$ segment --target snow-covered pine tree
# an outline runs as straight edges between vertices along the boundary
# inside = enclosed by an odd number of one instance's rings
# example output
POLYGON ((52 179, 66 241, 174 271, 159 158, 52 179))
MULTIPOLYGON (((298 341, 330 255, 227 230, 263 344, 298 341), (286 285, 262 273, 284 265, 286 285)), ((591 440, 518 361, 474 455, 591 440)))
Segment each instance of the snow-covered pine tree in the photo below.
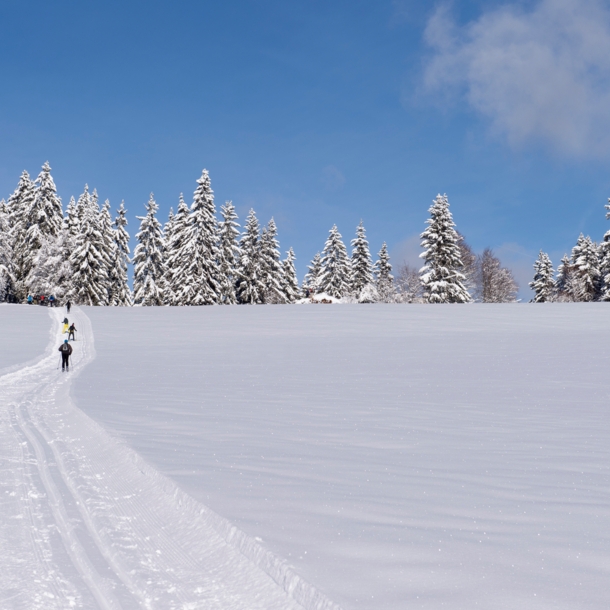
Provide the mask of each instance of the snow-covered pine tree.
POLYGON ((69 232, 67 227, 63 227, 57 237, 45 237, 40 249, 37 251, 32 268, 27 278, 27 283, 33 294, 53 295, 58 301, 62 302, 72 288, 73 272, 70 259, 73 248, 73 239, 69 232))
POLYGON ((480 257, 479 264, 479 280, 480 292, 478 296, 482 302, 489 303, 498 303, 513 302, 517 301, 518 286, 511 271, 501 266, 501 262, 494 254, 490 248, 486 248, 480 257))
POLYGON ((219 224, 219 262, 220 304, 235 304, 237 301, 235 290, 236 278, 236 270, 240 252, 238 241, 239 235, 239 225, 237 222, 238 217, 235 211, 232 201, 226 201, 221 208, 221 215, 222 219, 219 224))
POLYGON ((462 272, 463 265, 460 254, 459 239, 450 210, 447 196, 438 194, 429 210, 431 217, 426 222, 429 227, 421 234, 423 253, 419 256, 425 260, 425 266, 420 270, 424 301, 428 303, 466 303, 472 301, 471 297, 464 284, 465 278, 462 272))
POLYGON ((256 304, 264 302, 264 294, 265 286, 261 277, 260 245, 259 224, 255 212, 251 209, 247 218, 245 228, 239 243, 240 255, 237 271, 236 293, 238 302, 244 304, 256 304))
POLYGON ((189 210, 181 192, 176 214, 174 215, 172 223, 171 234, 165 238, 165 278, 164 285, 168 293, 164 295, 167 304, 174 306, 185 305, 182 293, 183 289, 190 290, 189 277, 190 262, 187 257, 188 252, 185 246, 190 236, 190 219, 189 210))
POLYGON ((325 293, 336 298, 340 298, 347 295, 350 291, 351 268, 346 248, 335 224, 329 232, 321 257, 321 269, 318 281, 317 293, 325 293))
POLYGON ((8 301, 12 296, 14 281, 12 259, 12 246, 8 206, 3 198, 0 202, 0 302, 8 301))
POLYGON ((78 226, 77 205, 74 197, 72 195, 67 207, 63 225, 67 230, 69 234, 73 237, 77 235, 78 231, 78 226))
POLYGON ((190 213, 189 234, 184 247, 184 252, 181 256, 182 260, 188 261, 188 270, 185 277, 186 282, 181 291, 180 299, 184 305, 207 305, 219 303, 218 264, 218 250, 217 241, 218 231, 213 193, 208 171, 204 169, 201 177, 197 180, 198 186, 195 191, 190 213))
POLYGON ((396 294, 394 286, 394 278, 392 274, 392 266, 390 262, 390 257, 388 251, 387 244, 384 242, 378 254, 378 259, 375 263, 374 268, 376 287, 380 302, 388 303, 395 302, 395 298, 396 294))
POLYGON ((164 303, 162 287, 164 273, 163 250, 163 237, 160 223, 156 217, 158 207, 151 192, 149 201, 146 205, 147 214, 143 217, 136 217, 141 221, 140 230, 136 235, 138 243, 134 251, 134 304, 142 306, 160 306, 164 303))
POLYGON ((118 253, 112 221, 110 214, 110 202, 106 200, 100 211, 99 220, 100 231, 102 238, 101 245, 103 252, 103 258, 107 263, 106 275, 107 277, 107 300, 105 305, 114 305, 118 297, 114 292, 115 286, 120 285, 119 278, 117 274, 116 263, 118 257, 118 253))
POLYGON ((14 192, 9 198, 7 205, 11 230, 12 264, 14 280, 14 294, 18 301, 24 301, 27 296, 27 287, 25 283, 25 279, 31 267, 31 258, 27 246, 26 237, 29 226, 29 213, 35 197, 35 186, 28 173, 25 169, 20 178, 19 184, 14 192))
MULTIPOLYGON (((600 295, 599 299, 602 301, 610 301, 610 230, 604 234, 603 240, 599 246, 600 254, 600 295)), ((606 213, 606 220, 610 219, 610 197, 608 200, 609 203, 605 205, 606 213)))
POLYGON ((558 267, 555 282, 555 288, 553 300, 564 302, 570 302, 575 300, 574 289, 574 268, 567 254, 564 254, 558 267))
POLYGON ((534 297, 530 302, 535 303, 548 302, 553 300, 555 288, 555 283, 553 278, 554 274, 552 263, 548 255, 541 250, 539 256, 534 265, 535 274, 533 280, 529 285, 534 292, 534 297))
POLYGON ((365 286, 373 284, 373 265, 370 253, 369 244, 366 238, 366 234, 362 219, 356 230, 356 237, 351 242, 352 249, 351 266, 351 289, 358 299, 365 286))
POLYGON ((321 256, 318 251, 314 257, 308 267, 308 273, 305 275, 301 290, 303 296, 308 297, 317 293, 318 291, 318 286, 322 268, 321 263, 321 256))
POLYGON ((170 253, 170 246, 174 229, 175 217, 172 206, 170 208, 167 221, 163 227, 163 247, 164 275, 161 282, 165 305, 172 305, 173 297, 170 287, 170 274, 168 265, 168 261, 170 253))
POLYGON ((126 216, 126 211, 123 200, 118 210, 114 223, 114 230, 113 235, 115 242, 115 258, 112 265, 113 269, 112 277, 113 284, 111 290, 113 297, 112 305, 117 306, 132 306, 132 297, 128 282, 128 274, 127 270, 130 262, 129 234, 126 229, 128 222, 126 216))
POLYGON ((575 254, 573 250, 573 258, 577 280, 577 297, 579 301, 591 302, 597 299, 600 292, 600 278, 601 274, 599 269, 600 259, 597 244, 588 236, 581 240, 579 238, 579 246, 575 254))
POLYGON ((263 230, 260 241, 259 246, 260 267, 261 271, 260 277, 264 287, 263 295, 264 303, 273 304, 278 304, 287 302, 282 288, 283 280, 283 269, 280 259, 279 243, 277 239, 277 228, 273 218, 271 218, 268 224, 263 230))
POLYGON ((101 225, 100 210, 96 200, 87 192, 79 198, 77 205, 77 213, 79 220, 78 234, 74 237, 74 247, 70 257, 70 263, 73 272, 70 289, 67 296, 73 303, 88 305, 104 305, 108 303, 108 272, 111 262, 107 257, 101 225))
POLYGON ((286 258, 282 262, 283 271, 282 278, 282 289, 285 297, 285 301, 289 303, 293 303, 300 298, 300 294, 298 280, 294 263, 296 258, 292 247, 288 250, 286 258))

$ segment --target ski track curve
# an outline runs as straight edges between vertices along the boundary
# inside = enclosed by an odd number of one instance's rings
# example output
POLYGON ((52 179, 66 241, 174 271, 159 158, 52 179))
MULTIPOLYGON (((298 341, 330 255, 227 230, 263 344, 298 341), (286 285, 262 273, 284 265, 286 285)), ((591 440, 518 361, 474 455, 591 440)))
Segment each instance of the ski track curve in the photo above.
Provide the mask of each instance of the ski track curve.
POLYGON ((63 310, 48 310, 57 333, 42 359, 0 377, 0 534, 0 607, 4 610, 127 609, 320 610, 341 610, 338 606, 298 576, 289 565, 201 503, 194 500, 122 442, 114 438, 72 403, 69 394, 71 378, 96 356, 90 319, 76 306, 69 317, 79 329, 74 347, 72 370, 63 374, 58 367, 63 310))

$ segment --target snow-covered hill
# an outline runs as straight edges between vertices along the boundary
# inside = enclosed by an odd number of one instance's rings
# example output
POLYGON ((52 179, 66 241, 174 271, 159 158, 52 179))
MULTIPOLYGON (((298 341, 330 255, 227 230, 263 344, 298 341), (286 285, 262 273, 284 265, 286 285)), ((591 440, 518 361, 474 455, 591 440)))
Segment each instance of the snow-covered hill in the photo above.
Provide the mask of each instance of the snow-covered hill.
POLYGON ((57 365, 61 312, 17 306, 0 306, 0 326, 6 343, 1 365, 19 367, 0 379, 0 609, 110 608, 325 608, 364 609, 445 608, 606 609, 610 574, 610 383, 607 376, 610 321, 605 304, 442 306, 345 305, 173 308, 81 308, 72 312, 78 331, 72 372, 63 375, 57 365), (42 355, 51 327, 54 341, 42 355), (15 340, 20 347, 5 358, 15 340))
POLYGON ((607 371, 610 318, 605 304, 406 306, 378 305, 283 307, 144 308, 140 309, 82 308, 92 321, 97 356, 76 381, 73 395, 78 406, 134 448, 152 466, 175 481, 188 494, 226 518, 280 557, 286 558, 307 581, 347 609, 472 608, 607 609, 607 584, 610 580, 610 384, 607 371))

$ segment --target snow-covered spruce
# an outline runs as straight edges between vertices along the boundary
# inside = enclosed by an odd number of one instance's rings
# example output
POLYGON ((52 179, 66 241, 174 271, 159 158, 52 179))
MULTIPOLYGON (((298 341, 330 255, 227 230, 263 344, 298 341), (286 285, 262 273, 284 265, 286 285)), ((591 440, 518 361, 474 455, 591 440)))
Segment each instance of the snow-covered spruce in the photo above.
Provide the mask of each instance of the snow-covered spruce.
POLYGON ((286 303, 294 303, 299 298, 300 294, 298 280, 294 263, 296 258, 293 250, 291 247, 287 253, 287 257, 282 262, 283 273, 282 274, 282 289, 286 303))
POLYGON ((239 243, 240 255, 237 271, 236 294, 239 303, 246 304, 257 304, 263 302, 265 287, 261 278, 261 264, 259 250, 259 224, 255 212, 251 209, 246 220, 245 228, 239 243))
POLYGON ((3 198, 0 202, 0 302, 5 302, 13 291, 14 279, 12 261, 12 249, 9 214, 7 204, 3 198))
POLYGON ((156 216, 158 207, 151 192, 149 201, 146 205, 147 213, 145 217, 137 217, 141 222, 139 232, 135 235, 138 243, 134 251, 134 304, 144 306, 156 306, 163 304, 162 282, 164 273, 163 255, 163 239, 161 226, 156 216))
POLYGON ((394 285, 394 278, 392 274, 392 266, 390 262, 390 257, 388 251, 387 244, 384 242, 378 254, 378 259, 375 263, 374 268, 375 280, 379 301, 387 303, 395 302, 396 296, 394 285))
POLYGON ((283 282, 283 270, 280 259, 279 243, 277 239, 277 228, 272 217, 268 224, 263 230, 260 241, 259 253, 260 261, 260 275, 263 286, 263 302, 270 304, 278 304, 286 302, 286 297, 282 288, 283 282))
MULTIPOLYGON (((603 301, 610 301, 610 230, 605 233, 602 241, 599 247, 600 261, 599 265, 600 275, 600 294, 599 299, 603 301)), ((605 205, 606 213, 606 220, 610 219, 610 198, 608 199, 609 203, 605 205)))
POLYGON ((319 252, 317 252, 308 267, 308 272, 305 276, 301 289, 302 295, 305 297, 314 294, 318 292, 319 279, 321 274, 322 265, 321 264, 321 256, 319 252))
POLYGON ((214 198, 208 171, 204 169, 201 176, 197 181, 198 186, 194 193, 193 202, 191 206, 187 233, 180 257, 186 267, 181 274, 185 282, 180 291, 179 298, 180 303, 184 305, 208 305, 218 303, 220 290, 218 278, 218 254, 217 237, 218 231, 214 198))
POLYGON ((329 232, 321 257, 321 268, 317 283, 317 293, 325 293, 336 298, 340 298, 350 293, 350 275, 351 274, 350 263, 345 245, 342 240, 342 237, 335 224, 329 232))
POLYGON ((237 274, 236 270, 240 254, 240 250, 238 242, 239 234, 239 229, 238 218, 232 201, 227 201, 220 207, 222 220, 219 223, 219 290, 220 288, 219 301, 222 304, 235 304, 237 300, 235 289, 237 274))
POLYGON ((429 227, 421 234, 423 253, 419 256, 425 260, 425 266, 420 270, 424 301, 428 303, 466 303, 472 300, 464 284, 465 277, 461 271, 463 266, 458 243, 459 239, 450 210, 447 196, 438 194, 429 210, 431 217, 426 222, 429 227))
POLYGON ((179 200, 177 211, 173 218, 170 231, 165 237, 165 258, 164 297, 166 304, 175 306, 182 305, 182 290, 189 290, 189 268, 190 262, 186 257, 189 251, 185 246, 189 238, 190 226, 189 210, 181 192, 179 200))
POLYGON ((114 230, 113 235, 116 247, 115 256, 111 266, 111 292, 113 296, 113 300, 110 304, 116 306, 132 306, 132 297, 128 282, 128 276, 127 271, 130 260, 129 235, 126 229, 128 222, 126 218, 126 211, 123 200, 118 210, 114 223, 114 230))
POLYGON ((570 302, 575 300, 574 288, 573 284, 574 276, 572 264, 567 254, 564 255, 558 267, 555 282, 554 295, 553 300, 564 302, 570 302))
POLYGON ((104 245, 104 240, 100 225, 100 212, 95 191, 90 195, 86 186, 85 191, 78 200, 76 214, 79 223, 78 231, 74 239, 74 248, 70 257, 70 263, 73 273, 70 288, 67 296, 73 303, 89 305, 105 305, 108 301, 108 271, 110 264, 104 245))
POLYGON ((359 298, 365 286, 369 286, 373 284, 373 265, 370 253, 369 244, 366 238, 366 234, 362 219, 356 230, 356 236, 351 242, 352 249, 351 266, 351 288, 356 297, 359 298))
POLYGON ((534 292, 534 296, 531 301, 533 303, 538 303, 552 301, 555 289, 555 283, 553 278, 554 274, 552 263, 548 255, 541 250, 538 258, 534 264, 534 268, 535 272, 533 280, 529 285, 534 292))
POLYGON ((596 300, 600 294, 601 275, 599 267, 600 259, 597 244, 591 240, 589 236, 585 237, 581 234, 575 247, 572 252, 572 260, 575 276, 575 293, 577 300, 587 302, 596 300))

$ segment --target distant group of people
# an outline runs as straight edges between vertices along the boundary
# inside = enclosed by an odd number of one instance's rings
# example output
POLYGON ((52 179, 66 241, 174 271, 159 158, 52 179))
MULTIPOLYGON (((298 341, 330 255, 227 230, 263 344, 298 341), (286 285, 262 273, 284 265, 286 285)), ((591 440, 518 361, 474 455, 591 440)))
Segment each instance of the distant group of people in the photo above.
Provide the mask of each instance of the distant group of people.
POLYGON ((57 301, 54 295, 27 295, 27 303, 31 305, 32 304, 37 304, 42 306, 46 306, 53 307, 57 306, 57 301))
MULTIPOLYGON (((69 371, 70 357, 74 351, 70 343, 70 339, 75 340, 75 334, 77 330, 74 323, 70 324, 67 315, 63 321, 63 334, 68 334, 68 338, 64 340, 58 349, 61 355, 62 371, 69 371)), ((66 304, 67 313, 69 313, 71 308, 71 304, 68 300, 66 304)))

